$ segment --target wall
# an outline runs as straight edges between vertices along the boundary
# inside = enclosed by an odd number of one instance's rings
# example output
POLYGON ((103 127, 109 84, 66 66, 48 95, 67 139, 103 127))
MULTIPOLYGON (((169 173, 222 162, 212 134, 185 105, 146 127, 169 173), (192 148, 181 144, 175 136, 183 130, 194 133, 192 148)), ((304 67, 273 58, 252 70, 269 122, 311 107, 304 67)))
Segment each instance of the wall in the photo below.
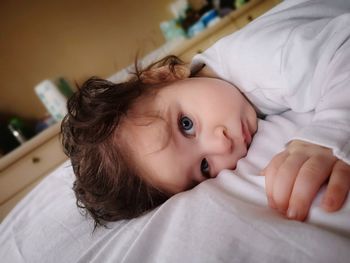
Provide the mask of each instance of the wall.
POLYGON ((0 8, 0 113, 9 112, 27 118, 39 118, 44 115, 45 109, 35 94, 33 89, 35 85, 44 79, 63 76, 69 80, 79 82, 92 75, 107 77, 131 63, 135 57, 137 50, 143 55, 164 43, 164 39, 159 28, 159 22, 173 18, 168 7, 172 0, 144 0, 132 1, 128 0, 90 1, 55 0, 51 1, 35 0, 30 1, 10 0, 1 0, 0 8))

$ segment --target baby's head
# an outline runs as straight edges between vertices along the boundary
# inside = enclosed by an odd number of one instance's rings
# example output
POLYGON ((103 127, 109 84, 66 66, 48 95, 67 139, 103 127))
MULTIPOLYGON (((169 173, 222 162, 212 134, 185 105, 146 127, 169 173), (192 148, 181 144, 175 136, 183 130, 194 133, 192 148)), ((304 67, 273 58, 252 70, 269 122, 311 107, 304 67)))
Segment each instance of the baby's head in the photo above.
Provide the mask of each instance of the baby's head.
POLYGON ((236 88, 223 80, 201 77, 191 78, 188 68, 178 58, 170 56, 143 70, 136 69, 136 75, 125 83, 115 84, 104 80, 93 78, 85 82, 68 102, 68 113, 62 124, 63 145, 67 154, 71 159, 76 178, 74 185, 78 206, 86 209, 98 224, 105 222, 136 217, 162 203, 173 194, 190 189, 204 180, 214 177, 223 169, 234 169, 238 160, 246 155, 251 139, 257 128, 256 114, 253 107, 236 88))

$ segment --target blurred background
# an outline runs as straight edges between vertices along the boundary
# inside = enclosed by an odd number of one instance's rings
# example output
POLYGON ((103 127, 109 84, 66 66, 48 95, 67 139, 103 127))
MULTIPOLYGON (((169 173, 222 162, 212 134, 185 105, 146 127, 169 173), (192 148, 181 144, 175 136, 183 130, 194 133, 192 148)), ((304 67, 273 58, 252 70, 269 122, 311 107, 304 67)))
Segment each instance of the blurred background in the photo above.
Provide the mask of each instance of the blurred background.
POLYGON ((0 112, 19 115, 24 118, 41 118, 45 113, 46 109, 39 101, 34 91, 34 86, 44 79, 48 79, 64 76, 67 80, 80 82, 87 77, 93 75, 107 77, 132 62, 135 57, 137 51, 144 54, 163 44, 165 40, 159 26, 160 21, 169 19, 172 15, 169 10, 169 4, 171 0, 130 1, 126 0, 76 1, 66 0, 54 1, 34 0, 30 1, 12 0, 1 0, 0 5, 0 77, 2 81, 0 89, 0 112))
MULTIPOLYGON (((110 0, 93 1, 71 0, 50 1, 40 0, 1 0, 0 5, 0 122, 1 140, 10 143, 10 135, 4 133, 12 121, 15 129, 26 125, 30 131, 22 130, 24 137, 31 137, 38 127, 34 127, 39 120, 50 122, 46 107, 40 100, 34 89, 40 82, 46 79, 56 80, 63 77, 71 86, 75 86, 74 82, 80 83, 89 76, 95 75, 105 78, 131 63, 135 59, 136 53, 145 54, 163 44, 165 40, 159 26, 160 22, 168 19, 173 16, 169 10, 170 0, 150 0, 146 1, 110 0)), ((14 147, 9 145, 5 147, 14 147)))

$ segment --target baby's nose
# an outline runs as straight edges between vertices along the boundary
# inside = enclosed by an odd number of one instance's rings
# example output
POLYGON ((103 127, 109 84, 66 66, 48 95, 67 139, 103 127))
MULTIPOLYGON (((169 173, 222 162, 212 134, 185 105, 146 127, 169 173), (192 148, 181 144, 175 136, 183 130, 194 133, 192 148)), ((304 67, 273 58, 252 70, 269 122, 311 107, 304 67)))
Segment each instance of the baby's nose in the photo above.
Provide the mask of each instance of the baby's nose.
POLYGON ((232 139, 229 136, 225 127, 223 126, 217 126, 212 133, 208 135, 204 143, 207 150, 209 154, 226 154, 231 153, 233 145, 232 139))

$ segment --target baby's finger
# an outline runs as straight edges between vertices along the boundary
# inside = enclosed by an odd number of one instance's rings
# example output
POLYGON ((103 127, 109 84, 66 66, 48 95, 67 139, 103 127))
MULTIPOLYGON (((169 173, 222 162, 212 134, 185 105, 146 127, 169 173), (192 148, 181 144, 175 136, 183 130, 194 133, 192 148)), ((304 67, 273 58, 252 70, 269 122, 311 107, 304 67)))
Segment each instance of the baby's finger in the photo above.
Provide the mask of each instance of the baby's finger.
POLYGON ((350 187, 350 166, 339 159, 335 164, 329 181, 325 195, 322 201, 322 206, 325 210, 329 212, 333 212, 339 210, 342 206, 348 194, 350 187))
POLYGON ((314 156, 307 160, 304 164, 300 170, 294 185, 289 204, 287 215, 290 219, 294 219, 302 221, 306 218, 313 200, 319 190, 321 186, 326 180, 331 172, 332 166, 333 168, 334 159, 320 156, 314 156))
POLYGON ((267 167, 265 167, 262 174, 265 176, 265 188, 268 200, 269 206, 273 208, 275 208, 275 204, 272 197, 273 193, 273 187, 277 173, 277 171, 282 163, 283 163, 288 156, 288 152, 287 151, 283 151, 275 156, 274 157, 270 162, 267 167))
POLYGON ((307 161, 308 157, 300 154, 291 154, 286 158, 280 166, 276 174, 275 179, 273 185, 273 190, 272 197, 277 208, 281 213, 285 214, 289 205, 290 198, 296 178, 300 169, 306 161, 307 161))

